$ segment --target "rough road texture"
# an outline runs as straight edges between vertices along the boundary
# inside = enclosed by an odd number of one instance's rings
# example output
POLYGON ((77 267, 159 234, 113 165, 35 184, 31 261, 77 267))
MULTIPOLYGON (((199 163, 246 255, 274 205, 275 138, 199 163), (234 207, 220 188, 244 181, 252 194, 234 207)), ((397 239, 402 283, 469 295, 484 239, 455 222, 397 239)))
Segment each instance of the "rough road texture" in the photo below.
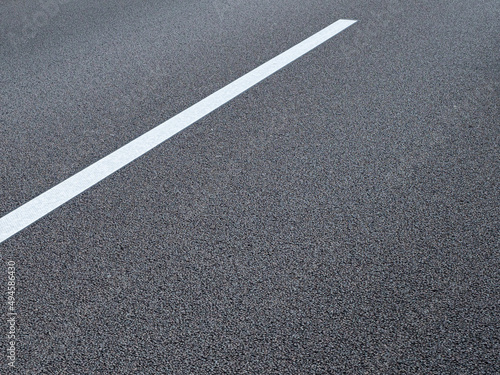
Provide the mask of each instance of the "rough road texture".
POLYGON ((55 0, 37 3, 5 1, 0 6, 0 216, 5 214, 338 19, 355 19, 359 22, 115 174, 0 245, 2 305, 1 373, 32 374, 499 374, 499 284, 500 4, 497 0, 400 2, 394 1, 259 0, 255 1, 140 1, 55 0), (7 260, 16 262, 16 367, 12 372, 6 365, 7 260))

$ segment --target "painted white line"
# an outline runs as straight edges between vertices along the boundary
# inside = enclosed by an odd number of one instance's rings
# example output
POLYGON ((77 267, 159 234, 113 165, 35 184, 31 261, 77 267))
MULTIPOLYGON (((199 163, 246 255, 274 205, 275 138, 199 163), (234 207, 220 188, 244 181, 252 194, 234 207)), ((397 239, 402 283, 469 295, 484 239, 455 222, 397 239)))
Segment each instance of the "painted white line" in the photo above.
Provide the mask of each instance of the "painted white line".
POLYGON ((16 209, 0 219, 0 243, 7 239, 102 180, 208 114, 308 52, 320 45, 356 22, 352 20, 339 20, 291 48, 253 70, 180 113, 76 174, 16 209))

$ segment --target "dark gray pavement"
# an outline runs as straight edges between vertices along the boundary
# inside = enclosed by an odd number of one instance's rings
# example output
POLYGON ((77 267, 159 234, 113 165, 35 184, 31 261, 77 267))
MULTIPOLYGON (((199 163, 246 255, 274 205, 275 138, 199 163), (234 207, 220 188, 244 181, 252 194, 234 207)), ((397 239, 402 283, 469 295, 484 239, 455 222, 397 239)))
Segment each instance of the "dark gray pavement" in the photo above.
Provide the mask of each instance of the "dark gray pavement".
POLYGON ((432 2, 291 0, 225 1, 124 1, 67 0, 59 2, 3 1, 0 6, 0 217, 6 214, 133 139, 340 18, 359 20, 356 24, 0 245, 3 328, 0 373, 33 374, 496 374, 500 372, 499 287, 500 3, 496 0, 432 2), (7 261, 16 261, 16 370, 6 367, 7 261))

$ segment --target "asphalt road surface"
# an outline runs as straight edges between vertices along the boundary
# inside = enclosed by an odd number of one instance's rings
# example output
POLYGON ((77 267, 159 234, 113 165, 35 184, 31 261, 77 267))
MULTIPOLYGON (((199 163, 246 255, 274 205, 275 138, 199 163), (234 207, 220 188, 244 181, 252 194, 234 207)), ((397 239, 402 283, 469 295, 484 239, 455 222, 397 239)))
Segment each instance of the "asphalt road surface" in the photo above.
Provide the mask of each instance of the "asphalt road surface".
POLYGON ((0 243, 0 287, 2 298, 0 374, 500 374, 499 252, 500 40, 500 2, 496 0, 404 1, 318 0, 212 0, 190 1, 5 0, 0 3, 0 218, 341 18, 357 22, 39 220, 0 243))

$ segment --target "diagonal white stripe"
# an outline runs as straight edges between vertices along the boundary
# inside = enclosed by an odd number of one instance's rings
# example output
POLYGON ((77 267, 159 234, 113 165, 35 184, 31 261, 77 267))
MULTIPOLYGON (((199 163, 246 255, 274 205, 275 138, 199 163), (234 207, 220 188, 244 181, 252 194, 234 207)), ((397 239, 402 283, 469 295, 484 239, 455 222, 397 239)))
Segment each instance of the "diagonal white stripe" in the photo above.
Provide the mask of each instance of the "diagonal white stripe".
POLYGON ((180 113, 69 178, 23 205, 0 219, 0 243, 7 239, 102 180, 208 114, 258 83, 342 31, 357 21, 351 20, 339 20, 291 48, 253 70, 180 113))

